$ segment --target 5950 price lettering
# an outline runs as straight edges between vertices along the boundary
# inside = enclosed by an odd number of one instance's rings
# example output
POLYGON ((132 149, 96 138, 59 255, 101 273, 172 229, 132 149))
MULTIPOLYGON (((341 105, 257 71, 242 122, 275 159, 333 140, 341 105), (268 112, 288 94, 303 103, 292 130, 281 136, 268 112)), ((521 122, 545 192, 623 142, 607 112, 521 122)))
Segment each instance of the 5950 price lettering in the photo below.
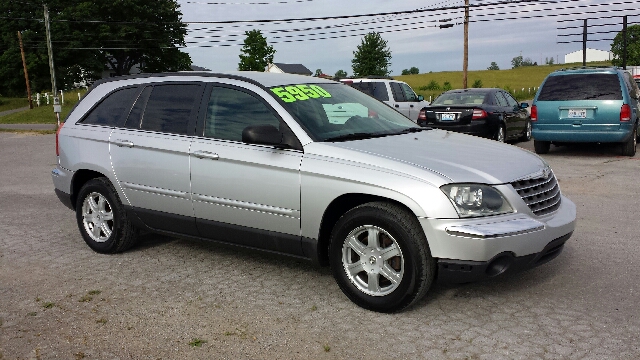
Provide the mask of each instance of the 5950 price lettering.
POLYGON ((282 100, 288 103, 298 101, 306 100, 314 98, 318 98, 322 97, 326 98, 330 98, 331 94, 319 86, 315 85, 297 85, 293 86, 280 87, 272 88, 271 91, 275 94, 282 100))

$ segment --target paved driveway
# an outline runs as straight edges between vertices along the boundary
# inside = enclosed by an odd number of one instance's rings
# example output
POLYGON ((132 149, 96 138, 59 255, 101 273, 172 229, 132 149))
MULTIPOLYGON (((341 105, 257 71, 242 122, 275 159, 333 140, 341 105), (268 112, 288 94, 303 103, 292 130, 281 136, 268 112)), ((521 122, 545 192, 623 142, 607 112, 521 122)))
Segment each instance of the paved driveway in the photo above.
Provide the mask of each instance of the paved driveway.
MULTIPOLYGON (((0 133, 0 324, 0 359, 362 359, 386 358, 473 359, 640 359, 640 275, 640 241, 639 192, 640 154, 633 158, 618 157, 611 147, 553 148, 545 158, 554 169, 564 192, 577 204, 579 225, 560 257, 543 266, 514 276, 466 285, 436 285, 421 303, 400 314, 383 315, 358 308, 342 294, 326 268, 318 268, 296 260, 199 241, 191 241, 148 235, 139 247, 122 254, 108 256, 95 253, 85 245, 76 228, 74 214, 60 204, 54 194, 49 173, 54 166, 54 136, 0 133)), ((531 142, 518 145, 532 148, 531 142)))

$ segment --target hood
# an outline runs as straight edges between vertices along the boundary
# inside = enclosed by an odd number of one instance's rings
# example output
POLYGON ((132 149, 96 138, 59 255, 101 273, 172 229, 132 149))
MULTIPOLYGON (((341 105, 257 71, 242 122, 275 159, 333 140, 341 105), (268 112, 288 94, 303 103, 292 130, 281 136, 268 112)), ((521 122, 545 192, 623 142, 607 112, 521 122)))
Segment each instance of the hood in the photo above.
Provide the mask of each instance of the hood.
POLYGON ((473 183, 498 184, 509 183, 539 173, 548 166, 543 159, 529 151, 510 145, 473 136, 442 130, 425 130, 421 132, 361 140, 331 143, 327 142, 313 143, 304 151, 347 161, 361 163, 376 167, 381 167, 420 178, 440 186, 447 183, 466 182, 473 183))

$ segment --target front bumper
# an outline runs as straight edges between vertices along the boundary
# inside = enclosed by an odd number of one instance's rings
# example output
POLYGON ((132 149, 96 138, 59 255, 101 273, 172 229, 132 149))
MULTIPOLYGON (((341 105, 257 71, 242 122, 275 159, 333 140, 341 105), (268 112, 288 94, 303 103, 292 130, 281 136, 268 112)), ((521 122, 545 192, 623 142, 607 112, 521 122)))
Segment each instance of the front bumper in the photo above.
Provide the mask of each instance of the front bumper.
POLYGON ((562 196, 560 208, 553 213, 542 216, 538 216, 522 208, 512 214, 482 218, 458 219, 442 219, 420 218, 433 257, 438 259, 440 273, 438 276, 449 281, 466 282, 494 276, 504 273, 536 266, 551 259, 559 254, 565 241, 570 237, 575 228, 576 220, 576 206, 567 198, 562 196))

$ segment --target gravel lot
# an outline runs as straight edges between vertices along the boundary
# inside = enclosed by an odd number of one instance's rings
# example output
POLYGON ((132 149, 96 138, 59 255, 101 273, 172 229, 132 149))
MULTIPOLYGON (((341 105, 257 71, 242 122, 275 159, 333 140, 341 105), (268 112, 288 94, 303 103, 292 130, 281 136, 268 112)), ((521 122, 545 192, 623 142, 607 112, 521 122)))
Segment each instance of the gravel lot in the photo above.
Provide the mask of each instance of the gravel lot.
MULTIPOLYGON (((147 235, 141 245, 126 253, 108 256, 92 252, 77 231, 74 214, 55 197, 49 171, 55 166, 54 135, 0 133, 0 326, 0 359, 345 359, 383 358, 476 359, 640 359, 639 265, 640 243, 640 154, 633 158, 619 157, 614 147, 591 145, 555 148, 545 157, 555 171, 564 193, 578 205, 578 228, 560 256, 552 262, 523 273, 479 283, 452 285, 437 284, 419 304, 400 314, 385 315, 363 310, 349 301, 334 282, 328 270, 292 259, 210 243, 147 235)), ((515 145, 532 149, 532 142, 515 145)))

